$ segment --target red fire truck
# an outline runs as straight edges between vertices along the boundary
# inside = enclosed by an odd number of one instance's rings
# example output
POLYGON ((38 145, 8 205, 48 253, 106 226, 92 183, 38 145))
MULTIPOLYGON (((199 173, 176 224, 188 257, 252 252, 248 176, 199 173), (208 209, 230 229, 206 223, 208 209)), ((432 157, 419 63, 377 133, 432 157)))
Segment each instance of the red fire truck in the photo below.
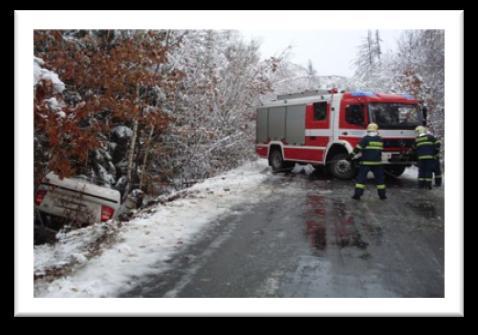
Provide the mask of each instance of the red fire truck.
POLYGON ((330 90, 318 90, 292 94, 280 95, 276 99, 257 109, 256 128, 256 151, 259 156, 269 160, 269 164, 274 171, 282 171, 292 167, 296 163, 309 163, 315 166, 320 165, 326 166, 333 176, 342 179, 349 179, 355 176, 355 166, 344 159, 366 133, 366 127, 371 121, 379 124, 379 135, 384 139, 384 148, 382 158, 386 171, 395 176, 401 175, 406 167, 416 162, 410 153, 415 137, 414 128, 425 123, 427 117, 422 111, 417 100, 408 94, 389 94, 365 91, 348 92, 332 89, 330 90))

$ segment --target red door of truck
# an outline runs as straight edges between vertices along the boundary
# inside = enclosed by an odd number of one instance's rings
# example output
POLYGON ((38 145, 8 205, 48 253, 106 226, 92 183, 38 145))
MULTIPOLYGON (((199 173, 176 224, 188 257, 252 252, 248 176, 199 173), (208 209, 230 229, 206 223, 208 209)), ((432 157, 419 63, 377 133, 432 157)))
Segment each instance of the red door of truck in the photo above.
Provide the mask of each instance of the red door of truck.
POLYGON ((324 100, 324 101, 315 102, 307 106, 306 113, 305 146, 311 148, 313 160, 323 162, 326 149, 332 136, 330 111, 331 107, 329 101, 324 100))
POLYGON ((345 96, 341 102, 339 116, 339 139, 348 141, 354 148, 365 134, 365 128, 369 121, 367 112, 366 101, 361 97, 349 97, 345 96))

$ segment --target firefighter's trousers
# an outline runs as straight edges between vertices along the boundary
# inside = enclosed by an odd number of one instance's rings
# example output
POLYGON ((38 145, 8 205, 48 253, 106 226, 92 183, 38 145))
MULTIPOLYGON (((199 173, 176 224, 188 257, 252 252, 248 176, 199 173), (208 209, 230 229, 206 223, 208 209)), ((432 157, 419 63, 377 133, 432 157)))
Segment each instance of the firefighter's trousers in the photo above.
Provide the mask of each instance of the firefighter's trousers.
POLYGON ((371 170, 374 176, 378 194, 380 198, 384 199, 386 196, 386 192, 384 180, 384 170, 382 165, 360 165, 355 186, 354 198, 360 198, 363 194, 365 187, 368 172, 371 170))
POLYGON ((419 162, 418 166, 419 170, 418 177, 418 184, 419 188, 426 188, 431 189, 432 187, 432 182, 433 172, 435 165, 435 159, 420 159, 419 162))
POLYGON ((437 158, 438 159, 434 159, 433 169, 432 171, 434 175, 435 182, 435 186, 439 187, 442 183, 442 177, 441 164, 439 159, 437 158))

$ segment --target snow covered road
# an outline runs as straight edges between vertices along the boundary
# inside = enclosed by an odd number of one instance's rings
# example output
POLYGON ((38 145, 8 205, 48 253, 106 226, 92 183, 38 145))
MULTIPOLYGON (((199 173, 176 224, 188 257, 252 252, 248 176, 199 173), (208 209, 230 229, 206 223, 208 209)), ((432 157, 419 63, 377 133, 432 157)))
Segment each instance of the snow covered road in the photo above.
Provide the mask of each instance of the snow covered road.
MULTIPOLYGON (((189 188, 191 196, 156 207, 153 213, 143 214, 113 231, 114 238, 104 244, 104 250, 96 256, 78 242, 82 234, 66 236, 56 246, 35 246, 35 271, 39 278, 35 283, 35 296, 40 297, 434 297, 443 296, 443 189, 417 192, 414 179, 416 171, 411 170, 398 180, 388 183, 389 199, 385 202, 379 201, 371 185, 360 203, 350 200, 353 182, 326 179, 319 175, 299 172, 272 174, 265 160, 258 160, 189 188), (72 258, 76 261, 71 271, 53 280, 41 277, 42 271, 56 263, 72 258)), ((91 227, 83 235, 93 239, 98 228, 91 227)))
POLYGON ((220 216, 229 214, 234 205, 258 202, 260 195, 254 189, 269 175, 266 161, 256 161, 192 186, 189 190, 191 194, 186 198, 177 200, 155 208, 154 213, 141 215, 119 228, 113 245, 102 252, 100 256, 87 260, 84 255, 89 253, 90 244, 103 235, 106 224, 99 224, 62 236, 56 245, 43 245, 35 247, 35 277, 42 277, 47 270, 68 263, 75 263, 73 274, 52 281, 46 280, 36 280, 35 295, 41 297, 105 297, 114 296, 135 284, 142 276, 163 271, 168 268, 167 260, 186 245, 199 238, 203 229, 220 216))

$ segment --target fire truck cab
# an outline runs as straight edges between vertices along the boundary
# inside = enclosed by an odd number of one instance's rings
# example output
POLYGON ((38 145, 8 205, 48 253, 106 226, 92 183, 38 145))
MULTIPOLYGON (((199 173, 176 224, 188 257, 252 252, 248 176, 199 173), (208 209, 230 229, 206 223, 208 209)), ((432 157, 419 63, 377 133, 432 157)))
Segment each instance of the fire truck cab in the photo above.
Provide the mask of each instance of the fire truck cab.
POLYGON ((379 135, 384 139, 384 147, 382 158, 386 171, 395 176, 401 175, 407 166, 416 162, 410 151, 415 139, 414 130, 416 126, 425 124, 425 117, 416 98, 407 94, 389 94, 365 91, 346 92, 333 89, 309 91, 295 94, 279 95, 276 99, 258 108, 256 120, 256 152, 260 157, 269 159, 269 164, 275 172, 292 167, 296 163, 307 163, 326 166, 334 178, 349 179, 355 176, 355 167, 344 159, 353 149, 365 134, 368 123, 373 122, 379 124, 379 135))

